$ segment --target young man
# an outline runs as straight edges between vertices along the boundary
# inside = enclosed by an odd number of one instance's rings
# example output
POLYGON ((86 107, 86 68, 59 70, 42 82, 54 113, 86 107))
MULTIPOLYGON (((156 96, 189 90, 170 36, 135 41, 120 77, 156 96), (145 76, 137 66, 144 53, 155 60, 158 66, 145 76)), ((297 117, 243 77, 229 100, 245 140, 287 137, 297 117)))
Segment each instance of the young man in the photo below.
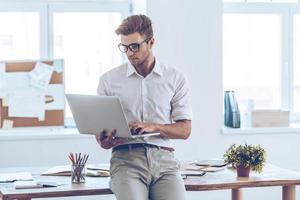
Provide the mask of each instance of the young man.
POLYGON ((191 110, 189 98, 189 90, 186 78, 178 71, 174 68, 167 67, 159 62, 154 56, 152 50, 155 40, 154 40, 151 20, 146 15, 134 15, 125 19, 115 32, 120 36, 121 42, 118 46, 121 52, 125 53, 129 62, 118 67, 108 72, 101 77, 98 89, 98 95, 118 96, 122 104, 126 116, 131 128, 137 131, 138 135, 146 132, 159 133, 159 135, 142 137, 137 139, 127 139, 114 137, 115 131, 103 131, 100 135, 96 136, 97 141, 103 149, 108 149, 112 148, 111 169, 111 179, 110 186, 118 200, 185 200, 185 190, 183 182, 179 172, 180 164, 174 157, 174 151, 170 139, 187 139, 191 131, 191 110))

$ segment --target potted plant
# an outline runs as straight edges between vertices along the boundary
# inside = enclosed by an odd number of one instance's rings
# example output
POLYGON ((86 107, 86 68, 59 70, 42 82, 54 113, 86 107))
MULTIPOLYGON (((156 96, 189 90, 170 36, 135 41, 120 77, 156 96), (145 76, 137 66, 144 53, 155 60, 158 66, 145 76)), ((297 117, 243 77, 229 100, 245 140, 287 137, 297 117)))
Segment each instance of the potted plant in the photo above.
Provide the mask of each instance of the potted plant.
POLYGON ((226 164, 230 164, 235 168, 237 169, 237 175, 240 177, 248 177, 251 170, 255 171, 259 173, 261 172, 263 168, 266 161, 266 151, 259 145, 247 145, 249 144, 241 145, 233 144, 228 148, 223 157, 224 157, 224 161, 226 164))

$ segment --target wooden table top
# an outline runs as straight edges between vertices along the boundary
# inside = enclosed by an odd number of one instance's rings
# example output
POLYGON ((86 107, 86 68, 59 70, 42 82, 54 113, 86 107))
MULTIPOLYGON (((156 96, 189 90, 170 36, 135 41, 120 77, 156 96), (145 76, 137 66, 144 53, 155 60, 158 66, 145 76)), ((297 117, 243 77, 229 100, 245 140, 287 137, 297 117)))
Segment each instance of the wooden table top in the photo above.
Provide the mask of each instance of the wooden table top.
POLYGON ((187 191, 198 191, 215 190, 230 189, 250 187, 260 187, 275 186, 296 185, 300 185, 300 173, 290 170, 277 167, 273 165, 267 164, 264 168, 263 173, 256 173, 251 171, 249 177, 237 177, 236 170, 229 168, 225 168, 224 170, 205 174, 203 177, 192 177, 194 176, 189 177, 185 180, 185 184, 187 191))
MULTIPOLYGON (((250 174, 250 177, 242 178, 237 178, 235 170, 229 168, 216 172, 209 172, 203 176, 199 177, 193 176, 188 176, 188 178, 184 180, 187 191, 199 191, 216 190, 231 189, 249 187, 283 186, 292 185, 300 185, 300 173, 293 171, 281 168, 268 164, 265 167, 261 174, 254 173, 253 170, 250 174)), ((53 181, 62 184, 57 187, 49 188, 27 189, 14 189, 12 183, 0 183, 0 197, 21 198, 28 197, 32 198, 51 197, 71 196, 94 195, 112 194, 109 188, 109 178, 101 177, 86 177, 86 183, 82 184, 71 184, 71 177, 49 176, 39 176, 40 173, 48 169, 49 168, 38 168, 31 168, 25 170, 21 168, 1 169, 0 167, 0 172, 6 172, 31 171, 36 181, 53 181)))

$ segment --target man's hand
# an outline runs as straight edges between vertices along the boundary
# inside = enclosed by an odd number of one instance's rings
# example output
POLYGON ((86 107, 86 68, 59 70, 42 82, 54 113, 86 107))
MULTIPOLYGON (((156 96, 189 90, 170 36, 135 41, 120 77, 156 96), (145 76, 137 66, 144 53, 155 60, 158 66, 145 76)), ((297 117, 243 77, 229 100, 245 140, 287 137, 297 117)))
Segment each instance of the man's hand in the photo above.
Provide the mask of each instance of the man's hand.
POLYGON ((127 141, 125 140, 127 139, 123 138, 115 137, 116 133, 116 130, 109 132, 107 130, 103 130, 100 134, 96 135, 96 139, 98 143, 101 147, 105 149, 109 149, 116 146, 121 144, 127 141))
POLYGON ((151 123, 146 123, 134 122, 129 125, 130 129, 133 129, 133 132, 136 132, 137 135, 140 135, 144 133, 144 132, 149 133, 153 133, 158 131, 157 126, 157 124, 151 123))
POLYGON ((186 139, 190 136, 191 130, 191 120, 178 120, 174 123, 170 124, 147 123, 135 122, 129 125, 132 130, 133 128, 134 133, 137 134, 143 134, 144 132, 151 133, 160 133, 160 137, 164 138, 173 139, 186 139))

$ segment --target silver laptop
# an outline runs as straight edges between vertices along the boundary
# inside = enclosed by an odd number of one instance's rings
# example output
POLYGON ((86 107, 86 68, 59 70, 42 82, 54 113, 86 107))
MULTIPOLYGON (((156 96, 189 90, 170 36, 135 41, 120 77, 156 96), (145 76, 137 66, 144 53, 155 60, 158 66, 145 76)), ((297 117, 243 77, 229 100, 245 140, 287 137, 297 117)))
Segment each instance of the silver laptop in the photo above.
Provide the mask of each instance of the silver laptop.
POLYGON ((159 135, 159 133, 145 133, 137 136, 137 132, 130 131, 127 120, 118 97, 112 96, 98 96, 88 95, 70 94, 66 94, 67 99, 76 125, 78 129, 81 134, 91 134, 95 135, 100 133, 105 129, 109 131, 116 129, 117 131, 116 136, 126 138, 133 138, 149 136, 154 135, 159 135))

